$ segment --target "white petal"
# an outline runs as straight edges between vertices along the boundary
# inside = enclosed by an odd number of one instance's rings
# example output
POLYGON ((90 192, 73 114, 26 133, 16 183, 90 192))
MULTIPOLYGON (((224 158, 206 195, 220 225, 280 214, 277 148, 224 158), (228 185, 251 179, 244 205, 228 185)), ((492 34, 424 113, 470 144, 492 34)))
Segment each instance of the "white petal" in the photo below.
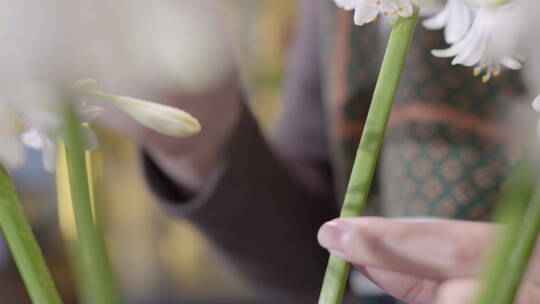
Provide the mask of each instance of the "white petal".
POLYGON ((445 30, 445 39, 447 43, 451 44, 457 42, 465 36, 471 25, 472 21, 472 12, 469 6, 461 0, 448 0, 449 9, 449 19, 446 25, 445 30))
POLYGON ((455 64, 461 64, 467 66, 472 66, 478 64, 482 58, 485 54, 486 49, 488 46, 488 36, 483 32, 479 26, 473 26, 464 39, 460 41, 454 45, 457 49, 460 49, 459 53, 457 54, 452 63, 455 64))
POLYGON ((38 150, 42 149, 44 145, 44 141, 42 136, 38 130, 34 128, 33 128, 23 132, 20 136, 21 142, 26 146, 33 149, 38 150))
POLYGON ((42 159, 45 170, 49 172, 54 172, 56 167, 57 153, 57 146, 54 141, 49 140, 45 140, 44 145, 42 151, 42 159))
POLYGON ((351 10, 355 8, 357 0, 335 0, 336 5, 341 8, 347 10, 351 10))
POLYGON ((504 56, 506 57, 501 58, 500 63, 506 67, 513 70, 518 70, 522 68, 522 64, 516 59, 512 57, 508 56, 504 56))
POLYGON ((448 11, 447 9, 444 9, 434 16, 423 21, 423 26, 428 29, 432 30, 436 30, 444 28, 447 19, 448 11))
POLYGON ((536 97, 532 104, 532 108, 533 107, 535 111, 540 113, 540 95, 536 97))
POLYGON ((450 48, 439 50, 432 50, 431 52, 433 56, 441 58, 447 58, 452 57, 458 54, 458 53, 454 47, 450 47, 450 48))
POLYGON ((377 15, 379 11, 379 8, 374 0, 357 0, 357 5, 355 11, 354 20, 355 24, 361 26, 374 20, 377 15))

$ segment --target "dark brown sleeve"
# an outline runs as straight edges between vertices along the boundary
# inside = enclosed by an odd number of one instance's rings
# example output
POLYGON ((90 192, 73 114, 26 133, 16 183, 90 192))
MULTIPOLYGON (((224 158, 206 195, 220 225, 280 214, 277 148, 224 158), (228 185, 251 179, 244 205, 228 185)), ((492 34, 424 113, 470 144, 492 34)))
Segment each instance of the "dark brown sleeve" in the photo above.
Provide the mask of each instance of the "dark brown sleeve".
POLYGON ((314 303, 317 299, 328 254, 317 245, 316 234, 321 224, 337 215, 337 208, 332 190, 331 177, 326 151, 326 144, 318 74, 318 62, 316 44, 315 8, 300 11, 305 15, 300 20, 285 92, 285 109, 272 144, 264 137, 247 106, 243 109, 241 117, 224 151, 224 161, 216 171, 203 191, 193 198, 189 198, 175 182, 168 178, 148 156, 144 156, 144 167, 149 186, 162 201, 168 214, 185 217, 193 222, 225 255, 248 279, 264 299, 272 303, 314 303))

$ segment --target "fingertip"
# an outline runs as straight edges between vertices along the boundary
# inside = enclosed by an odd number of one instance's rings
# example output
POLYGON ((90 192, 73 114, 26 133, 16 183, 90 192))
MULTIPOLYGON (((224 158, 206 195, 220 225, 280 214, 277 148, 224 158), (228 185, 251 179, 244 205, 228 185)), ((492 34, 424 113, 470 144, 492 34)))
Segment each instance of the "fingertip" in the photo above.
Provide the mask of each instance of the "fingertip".
POLYGON ((329 221, 322 225, 318 232, 318 236, 317 237, 320 245, 330 250, 342 250, 344 240, 346 236, 355 232, 363 231, 368 232, 375 232, 380 230, 381 225, 387 224, 387 222, 392 220, 376 217, 351 217, 347 218, 339 218, 329 221))
POLYGON ((341 240, 344 233, 344 228, 339 220, 332 220, 322 225, 318 233, 317 238, 320 245, 330 251, 342 251, 342 244, 341 240))

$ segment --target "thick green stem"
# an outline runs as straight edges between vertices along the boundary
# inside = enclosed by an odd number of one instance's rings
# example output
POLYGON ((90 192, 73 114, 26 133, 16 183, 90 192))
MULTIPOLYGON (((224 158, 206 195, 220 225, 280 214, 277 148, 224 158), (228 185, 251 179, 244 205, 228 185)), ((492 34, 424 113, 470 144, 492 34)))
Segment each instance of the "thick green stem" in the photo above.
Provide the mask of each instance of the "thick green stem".
POLYGON ((538 234, 540 200, 538 194, 534 198, 533 203, 528 206, 533 189, 534 181, 534 167, 526 161, 521 161, 515 168, 510 178, 510 182, 498 205, 495 216, 495 221, 503 225, 504 229, 496 244, 497 246, 489 260, 488 268, 484 276, 483 289, 475 303, 480 304, 506 303, 511 304, 531 252, 535 239, 530 240, 538 234), (525 216, 525 222, 522 221, 525 216))
POLYGON ((110 304, 119 303, 119 296, 115 287, 115 281, 111 269, 103 237, 100 232, 95 223, 92 210, 86 164, 85 153, 82 147, 82 140, 81 136, 80 125, 72 109, 68 110, 66 116, 66 132, 65 136, 66 144, 66 153, 70 186, 77 234, 77 244, 80 255, 81 267, 81 272, 84 277, 84 282, 88 291, 83 293, 93 296, 91 303, 110 304))
POLYGON ((526 210, 523 219, 523 223, 519 231, 516 242, 516 246, 512 253, 511 258, 508 262, 502 284, 498 291, 498 298, 492 303, 497 304, 513 304, 518 290, 528 265, 536 243, 540 230, 540 191, 537 191, 534 195, 526 210))
POLYGON ((0 224, 10 249, 31 299, 34 304, 58 304, 62 303, 38 244, 25 217, 23 210, 7 172, 0 165, 0 224))
MULTIPOLYGON (((367 200, 386 128, 393 102, 399 83, 407 55, 409 46, 413 36, 418 17, 419 8, 415 8, 413 16, 409 18, 399 18, 396 22, 391 33, 372 101, 356 156, 341 213, 341 217, 360 216, 367 200)), ((341 303, 349 271, 349 264, 337 256, 331 255, 328 264, 318 304, 334 304, 341 303)))

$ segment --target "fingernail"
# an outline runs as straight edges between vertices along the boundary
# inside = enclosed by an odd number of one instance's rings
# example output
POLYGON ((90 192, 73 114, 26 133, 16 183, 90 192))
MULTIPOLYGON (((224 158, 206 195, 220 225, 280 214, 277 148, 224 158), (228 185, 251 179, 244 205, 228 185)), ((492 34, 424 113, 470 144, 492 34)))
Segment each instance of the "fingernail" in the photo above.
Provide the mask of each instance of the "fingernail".
POLYGON ((324 247, 330 251, 339 254, 343 249, 343 243, 342 241, 344 233, 345 232, 342 225, 340 225, 334 221, 332 221, 324 224, 320 229, 318 233, 318 240, 321 246, 324 247))

